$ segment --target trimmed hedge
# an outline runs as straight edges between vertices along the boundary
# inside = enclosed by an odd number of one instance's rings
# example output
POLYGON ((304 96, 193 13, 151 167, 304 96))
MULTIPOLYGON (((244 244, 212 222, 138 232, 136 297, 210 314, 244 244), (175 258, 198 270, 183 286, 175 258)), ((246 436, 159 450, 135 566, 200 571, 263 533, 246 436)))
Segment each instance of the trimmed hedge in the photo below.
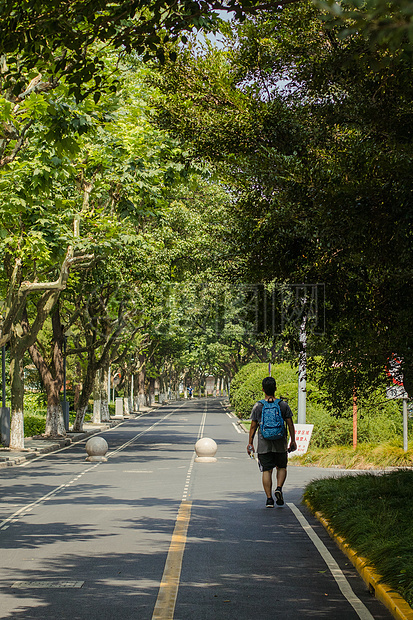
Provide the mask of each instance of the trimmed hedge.
MULTIPOLYGON (((230 401, 237 415, 241 418, 249 418, 253 406, 256 401, 263 398, 262 385, 262 380, 268 376, 268 364, 264 363, 250 363, 243 367, 231 382, 230 401)), ((277 364, 272 366, 272 374, 276 380, 277 385, 276 396, 288 402, 293 411, 297 410, 298 384, 297 370, 288 363, 277 364)), ((316 387, 307 382, 307 395, 318 395, 318 391, 316 387)))
POLYGON ((45 430, 46 422, 46 418, 42 416, 29 415, 25 414, 24 417, 24 437, 31 437, 36 435, 40 435, 44 434, 45 430))
MULTIPOLYGON (((387 441, 398 442, 402 436, 402 419, 400 402, 394 401, 386 401, 384 390, 372 392, 370 399, 359 404, 358 421, 358 442, 379 444, 387 441)), ((322 403, 323 394, 317 385, 307 380, 307 423, 315 424, 310 447, 319 448, 327 448, 337 445, 341 446, 352 445, 353 429, 352 406, 343 411, 342 417, 332 416, 322 403)), ((264 363, 250 363, 243 367, 234 378, 231 384, 230 401, 234 411, 240 418, 248 419, 255 402, 263 397, 261 382, 268 374, 268 365, 264 363)), ((276 380, 277 384, 276 396, 288 401, 296 422, 297 418, 298 378, 297 370, 288 363, 281 363, 272 367, 272 374, 276 380)), ((410 431, 412 430, 413 420, 409 420, 410 431)))

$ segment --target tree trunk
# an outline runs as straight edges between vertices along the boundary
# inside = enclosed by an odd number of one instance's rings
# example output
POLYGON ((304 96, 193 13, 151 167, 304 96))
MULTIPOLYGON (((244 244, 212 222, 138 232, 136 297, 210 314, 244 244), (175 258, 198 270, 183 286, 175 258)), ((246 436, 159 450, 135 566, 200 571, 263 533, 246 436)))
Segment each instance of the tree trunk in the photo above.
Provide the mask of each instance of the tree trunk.
POLYGON ((100 379, 101 374, 101 370, 98 370, 96 374, 93 395, 93 414, 92 419, 93 423, 101 423, 101 392, 100 385, 101 377, 100 379))
POLYGON ((123 374, 122 372, 124 378, 123 385, 124 396, 123 397, 123 415, 129 417, 130 411, 130 375, 128 371, 127 365, 125 363, 123 370, 123 374))
POLYGON ((125 366, 123 371, 124 375, 124 382, 123 386, 124 392, 124 398, 128 398, 130 395, 130 389, 131 385, 130 378, 130 374, 126 366, 125 366))
POLYGON ((101 401, 94 398, 93 401, 93 407, 92 422, 95 424, 99 424, 101 421, 101 401))
POLYGON ((146 406, 145 389, 145 384, 146 374, 144 361, 144 357, 140 355, 140 365, 141 369, 138 374, 138 395, 139 409, 146 406))
POLYGON ((158 400, 161 404, 167 400, 166 389, 165 379, 165 375, 163 374, 162 373, 159 379, 160 386, 159 391, 159 395, 158 400))
POLYGON ((66 435, 62 408, 60 400, 60 391, 54 381, 54 391, 47 392, 47 411, 45 435, 54 437, 66 435))
POLYGON ((100 413, 102 422, 109 422, 110 420, 108 400, 108 368, 106 368, 101 371, 100 393, 101 397, 101 409, 100 413))
POLYGON ((75 384, 74 393, 74 410, 77 411, 78 406, 81 392, 82 388, 82 370, 81 365, 79 360, 77 358, 76 363, 76 375, 77 383, 75 384))
POLYGON ((83 425, 86 414, 88 410, 88 403, 87 405, 81 406, 79 405, 76 415, 75 421, 73 427, 73 431, 76 432, 82 432, 83 430, 83 425))
POLYGON ((199 397, 203 396, 202 395, 203 377, 203 375, 201 374, 199 374, 198 382, 199 386, 199 397))
POLYGON ((60 394, 64 379, 64 368, 63 349, 64 335, 60 319, 59 302, 57 302, 55 309, 52 315, 52 326, 53 330, 52 353, 51 358, 49 361, 44 358, 36 342, 28 349, 31 357, 40 375, 47 394, 47 410, 45 435, 54 437, 59 436, 65 436, 66 432, 62 408, 60 400, 60 394))
POLYGON ((84 419, 88 409, 89 399, 93 392, 94 384, 97 370, 94 358, 94 351, 89 356, 85 380, 84 379, 82 392, 79 399, 79 402, 73 427, 73 432, 82 432, 83 430, 84 419))
POLYGON ((182 375, 181 380, 183 388, 183 398, 186 399, 187 399, 188 396, 186 382, 188 372, 186 371, 184 371, 182 375))
POLYGON ((131 378, 131 374, 125 366, 124 397, 124 413, 128 416, 133 409, 131 397, 131 389, 132 383, 131 378))
POLYGON ((130 398, 131 408, 131 412, 135 412, 136 411, 135 404, 135 392, 136 392, 135 388, 136 382, 134 369, 131 374, 131 393, 130 398))
POLYGON ((155 378, 150 378, 149 383, 149 400, 148 404, 149 406, 153 406, 155 403, 155 378))
POLYGON ((177 373, 173 371, 172 380, 173 393, 172 395, 174 400, 178 400, 179 398, 179 378, 177 373))
POLYGON ((11 395, 11 411, 10 434, 10 448, 18 450, 24 449, 24 416, 23 411, 24 397, 23 360, 18 347, 13 342, 14 338, 11 342, 10 353, 11 358, 10 363, 11 395))

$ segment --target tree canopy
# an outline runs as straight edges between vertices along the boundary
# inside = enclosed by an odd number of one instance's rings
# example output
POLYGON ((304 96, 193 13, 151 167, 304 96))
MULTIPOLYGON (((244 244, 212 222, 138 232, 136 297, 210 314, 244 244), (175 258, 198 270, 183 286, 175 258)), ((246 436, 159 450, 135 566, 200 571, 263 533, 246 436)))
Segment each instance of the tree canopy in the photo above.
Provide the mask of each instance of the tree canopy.
POLYGON ((109 45, 123 54, 134 52, 145 59, 155 56, 163 61, 170 43, 179 40, 185 44, 187 34, 193 30, 215 30, 220 19, 218 11, 234 14, 241 19, 246 11, 253 12, 271 4, 254 0, 230 0, 223 2, 216 0, 156 0, 148 4, 145 0, 118 0, 108 3, 101 0, 64 0, 57 4, 52 0, 37 0, 33 2, 21 2, 14 0, 0 0, 0 55, 3 59, 2 74, 3 84, 17 97, 24 92, 27 79, 42 74, 45 82, 51 84, 63 76, 78 99, 84 97, 87 92, 94 91, 98 94, 101 86, 104 63, 101 55, 109 45))
POLYGON ((247 259, 243 276, 247 281, 322 282, 326 285, 327 333, 316 345, 329 359, 329 364, 348 358, 354 366, 372 364, 380 374, 393 351, 403 358, 407 382, 413 369, 413 347, 409 327, 411 320, 412 201, 409 169, 412 163, 411 62, 402 50, 373 50, 364 37, 355 33, 344 39, 331 27, 320 27, 317 10, 309 3, 298 3, 246 21, 229 37, 226 50, 183 51, 177 62, 160 68, 157 84, 164 97, 156 104, 158 124, 192 146, 195 156, 208 158, 233 187, 237 225, 233 232, 233 251, 247 259))
POLYGON ((1 343, 9 342, 17 369, 27 344, 40 367, 40 348, 45 353, 45 333, 54 339, 54 364, 60 373, 64 328, 72 326, 77 338, 72 350, 82 356, 84 385, 82 407, 87 405, 96 372, 116 359, 128 373, 126 357, 134 358, 152 381, 157 373, 213 372, 231 374, 249 359, 266 360, 277 352, 296 354, 297 330, 275 328, 273 322, 255 310, 283 292, 275 311, 281 313, 294 284, 322 283, 325 288, 325 330, 310 341, 312 353, 323 353, 324 377, 333 391, 359 389, 377 380, 393 353, 402 359, 407 385, 413 375, 412 305, 412 227, 411 178, 413 126, 409 2, 326 3, 303 0, 290 2, 157 0, 149 5, 141 0, 105 3, 95 0, 21 2, 0 0, 0 250, 3 260, 0 282, 3 303, 1 343), (221 28, 224 46, 200 45, 196 32, 214 32, 221 28), (39 336, 40 328, 54 307, 53 326, 39 336), (83 266, 87 270, 76 274, 73 266, 83 266))

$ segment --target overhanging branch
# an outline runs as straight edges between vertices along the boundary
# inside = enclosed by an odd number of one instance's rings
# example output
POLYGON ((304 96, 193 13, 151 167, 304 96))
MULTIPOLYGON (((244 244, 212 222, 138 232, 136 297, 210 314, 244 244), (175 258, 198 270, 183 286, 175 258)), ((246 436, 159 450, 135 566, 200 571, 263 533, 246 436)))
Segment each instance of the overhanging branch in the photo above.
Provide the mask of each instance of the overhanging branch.
POLYGON ((46 312, 51 310, 61 291, 66 288, 69 275, 71 268, 84 266, 88 266, 94 261, 94 255, 90 254, 75 256, 73 254, 73 247, 69 246, 60 269, 59 277, 55 281, 49 282, 33 282, 25 281, 21 283, 17 291, 15 291, 21 267, 21 259, 16 259, 15 264, 7 298, 6 313, 2 322, 0 334, 0 346, 4 346, 10 340, 12 325, 24 307, 27 297, 29 293, 41 291, 51 293, 56 292, 56 296, 48 297, 44 300, 46 312))

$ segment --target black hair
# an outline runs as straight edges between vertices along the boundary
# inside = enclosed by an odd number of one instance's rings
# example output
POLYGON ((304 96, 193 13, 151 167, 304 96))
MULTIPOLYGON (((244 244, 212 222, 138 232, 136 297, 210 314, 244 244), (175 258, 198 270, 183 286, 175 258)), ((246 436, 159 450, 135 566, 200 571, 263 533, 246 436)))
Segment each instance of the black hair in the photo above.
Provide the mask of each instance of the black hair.
POLYGON ((276 388, 276 382, 274 378, 272 377, 265 377, 262 382, 262 386, 263 390, 267 396, 274 396, 276 388))

